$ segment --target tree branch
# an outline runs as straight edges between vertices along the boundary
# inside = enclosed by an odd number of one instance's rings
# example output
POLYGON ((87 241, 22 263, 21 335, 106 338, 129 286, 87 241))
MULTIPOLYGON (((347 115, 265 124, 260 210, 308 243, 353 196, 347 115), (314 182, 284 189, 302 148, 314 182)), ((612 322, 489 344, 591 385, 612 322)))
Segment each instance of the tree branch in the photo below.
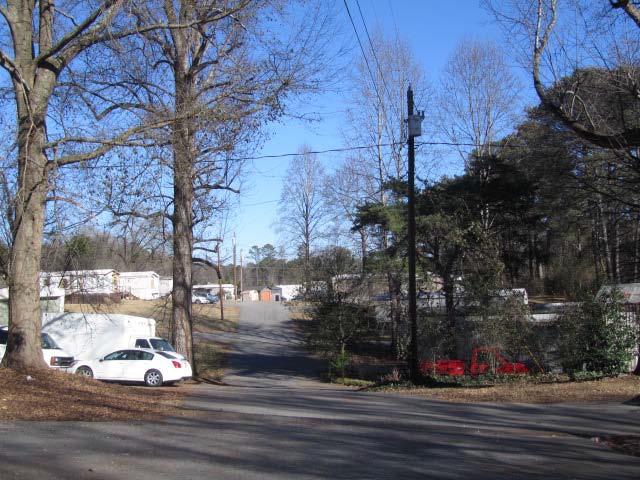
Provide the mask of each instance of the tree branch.
POLYGON ((196 257, 192 257, 192 263, 197 264, 201 264, 209 267, 215 270, 219 281, 223 278, 222 277, 219 267, 215 264, 214 263, 202 258, 196 257))

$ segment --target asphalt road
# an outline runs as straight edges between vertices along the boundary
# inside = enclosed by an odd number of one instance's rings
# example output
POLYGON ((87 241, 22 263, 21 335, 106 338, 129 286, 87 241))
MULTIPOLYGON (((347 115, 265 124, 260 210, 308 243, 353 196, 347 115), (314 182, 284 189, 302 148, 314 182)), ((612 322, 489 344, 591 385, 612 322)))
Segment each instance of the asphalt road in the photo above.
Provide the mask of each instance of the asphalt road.
POLYGON ((640 407, 631 405, 532 405, 453 404, 409 396, 364 393, 327 386, 316 381, 319 365, 305 357, 296 337, 290 331, 286 311, 278 304, 250 304, 243 307, 226 386, 201 385, 193 388, 188 405, 201 411, 195 417, 173 418, 157 424, 0 422, 0 479, 187 479, 204 478, 227 479, 384 479, 423 478, 462 479, 640 479, 640 458, 615 453, 593 438, 616 434, 640 434, 640 407))

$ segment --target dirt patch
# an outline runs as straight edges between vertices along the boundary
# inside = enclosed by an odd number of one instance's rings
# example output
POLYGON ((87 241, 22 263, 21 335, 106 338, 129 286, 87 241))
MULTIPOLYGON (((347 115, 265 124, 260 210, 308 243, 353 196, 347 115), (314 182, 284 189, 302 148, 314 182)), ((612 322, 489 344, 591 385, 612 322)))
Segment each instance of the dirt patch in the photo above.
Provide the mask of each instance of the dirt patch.
POLYGON ((186 390, 180 386, 155 388, 128 386, 109 384, 53 370, 44 370, 27 373, 0 368, 0 420, 61 421, 159 421, 166 417, 188 415, 189 411, 182 408, 182 401, 186 390))

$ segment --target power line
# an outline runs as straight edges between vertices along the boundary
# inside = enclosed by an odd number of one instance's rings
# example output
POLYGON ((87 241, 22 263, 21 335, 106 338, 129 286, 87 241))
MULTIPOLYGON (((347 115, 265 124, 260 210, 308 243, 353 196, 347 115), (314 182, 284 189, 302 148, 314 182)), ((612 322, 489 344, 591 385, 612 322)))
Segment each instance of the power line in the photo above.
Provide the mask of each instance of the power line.
POLYGON ((359 0, 356 0, 356 2, 358 9, 365 31, 375 62, 378 68, 378 71, 388 98, 393 106, 393 98, 391 95, 384 76, 381 65, 378 58, 365 21, 360 5, 359 0))
POLYGON ((371 77, 373 86, 377 96, 381 104, 383 104, 376 82, 365 51, 355 24, 346 0, 343 0, 346 9, 352 26, 362 53, 364 59, 370 76, 371 77))
MULTIPOLYGON (((350 147, 336 148, 332 148, 321 150, 307 151, 303 153, 298 152, 244 157, 232 157, 225 159, 228 161, 245 161, 288 158, 311 154, 320 155, 332 153, 343 153, 370 149, 378 147, 391 147, 405 143, 403 142, 392 142, 376 145, 362 145, 350 147)), ((455 147, 479 147, 473 143, 434 141, 423 141, 421 142, 416 142, 416 146, 432 146, 455 147)), ((124 164, 115 165, 113 164, 102 165, 75 164, 78 169, 116 169, 124 164)), ((495 142, 484 144, 484 146, 502 147, 516 149, 524 149, 531 148, 531 146, 522 144, 506 144, 495 142)), ((138 165, 142 167, 159 166, 166 166, 170 167, 171 165, 164 161, 158 161, 156 162, 142 162, 138 165)), ((196 163, 201 164, 214 164, 221 160, 203 160, 196 163)), ((126 166, 132 165, 127 162, 126 166)))

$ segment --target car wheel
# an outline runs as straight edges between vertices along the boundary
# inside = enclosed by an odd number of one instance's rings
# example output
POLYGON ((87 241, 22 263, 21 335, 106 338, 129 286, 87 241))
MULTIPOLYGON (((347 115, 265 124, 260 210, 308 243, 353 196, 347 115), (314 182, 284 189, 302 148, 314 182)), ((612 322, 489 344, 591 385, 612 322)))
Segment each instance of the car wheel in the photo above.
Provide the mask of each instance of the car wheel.
POLYGON ((144 377, 144 381, 146 385, 150 387, 155 387, 163 385, 163 380, 162 373, 157 370, 153 369, 146 372, 144 377))
POLYGON ((195 300, 195 302, 193 303, 197 304, 201 304, 201 301, 199 300, 195 300))
POLYGON ((91 368, 87 366, 82 366, 78 367, 75 373, 78 375, 83 376, 90 378, 93 378, 93 372, 91 368))

